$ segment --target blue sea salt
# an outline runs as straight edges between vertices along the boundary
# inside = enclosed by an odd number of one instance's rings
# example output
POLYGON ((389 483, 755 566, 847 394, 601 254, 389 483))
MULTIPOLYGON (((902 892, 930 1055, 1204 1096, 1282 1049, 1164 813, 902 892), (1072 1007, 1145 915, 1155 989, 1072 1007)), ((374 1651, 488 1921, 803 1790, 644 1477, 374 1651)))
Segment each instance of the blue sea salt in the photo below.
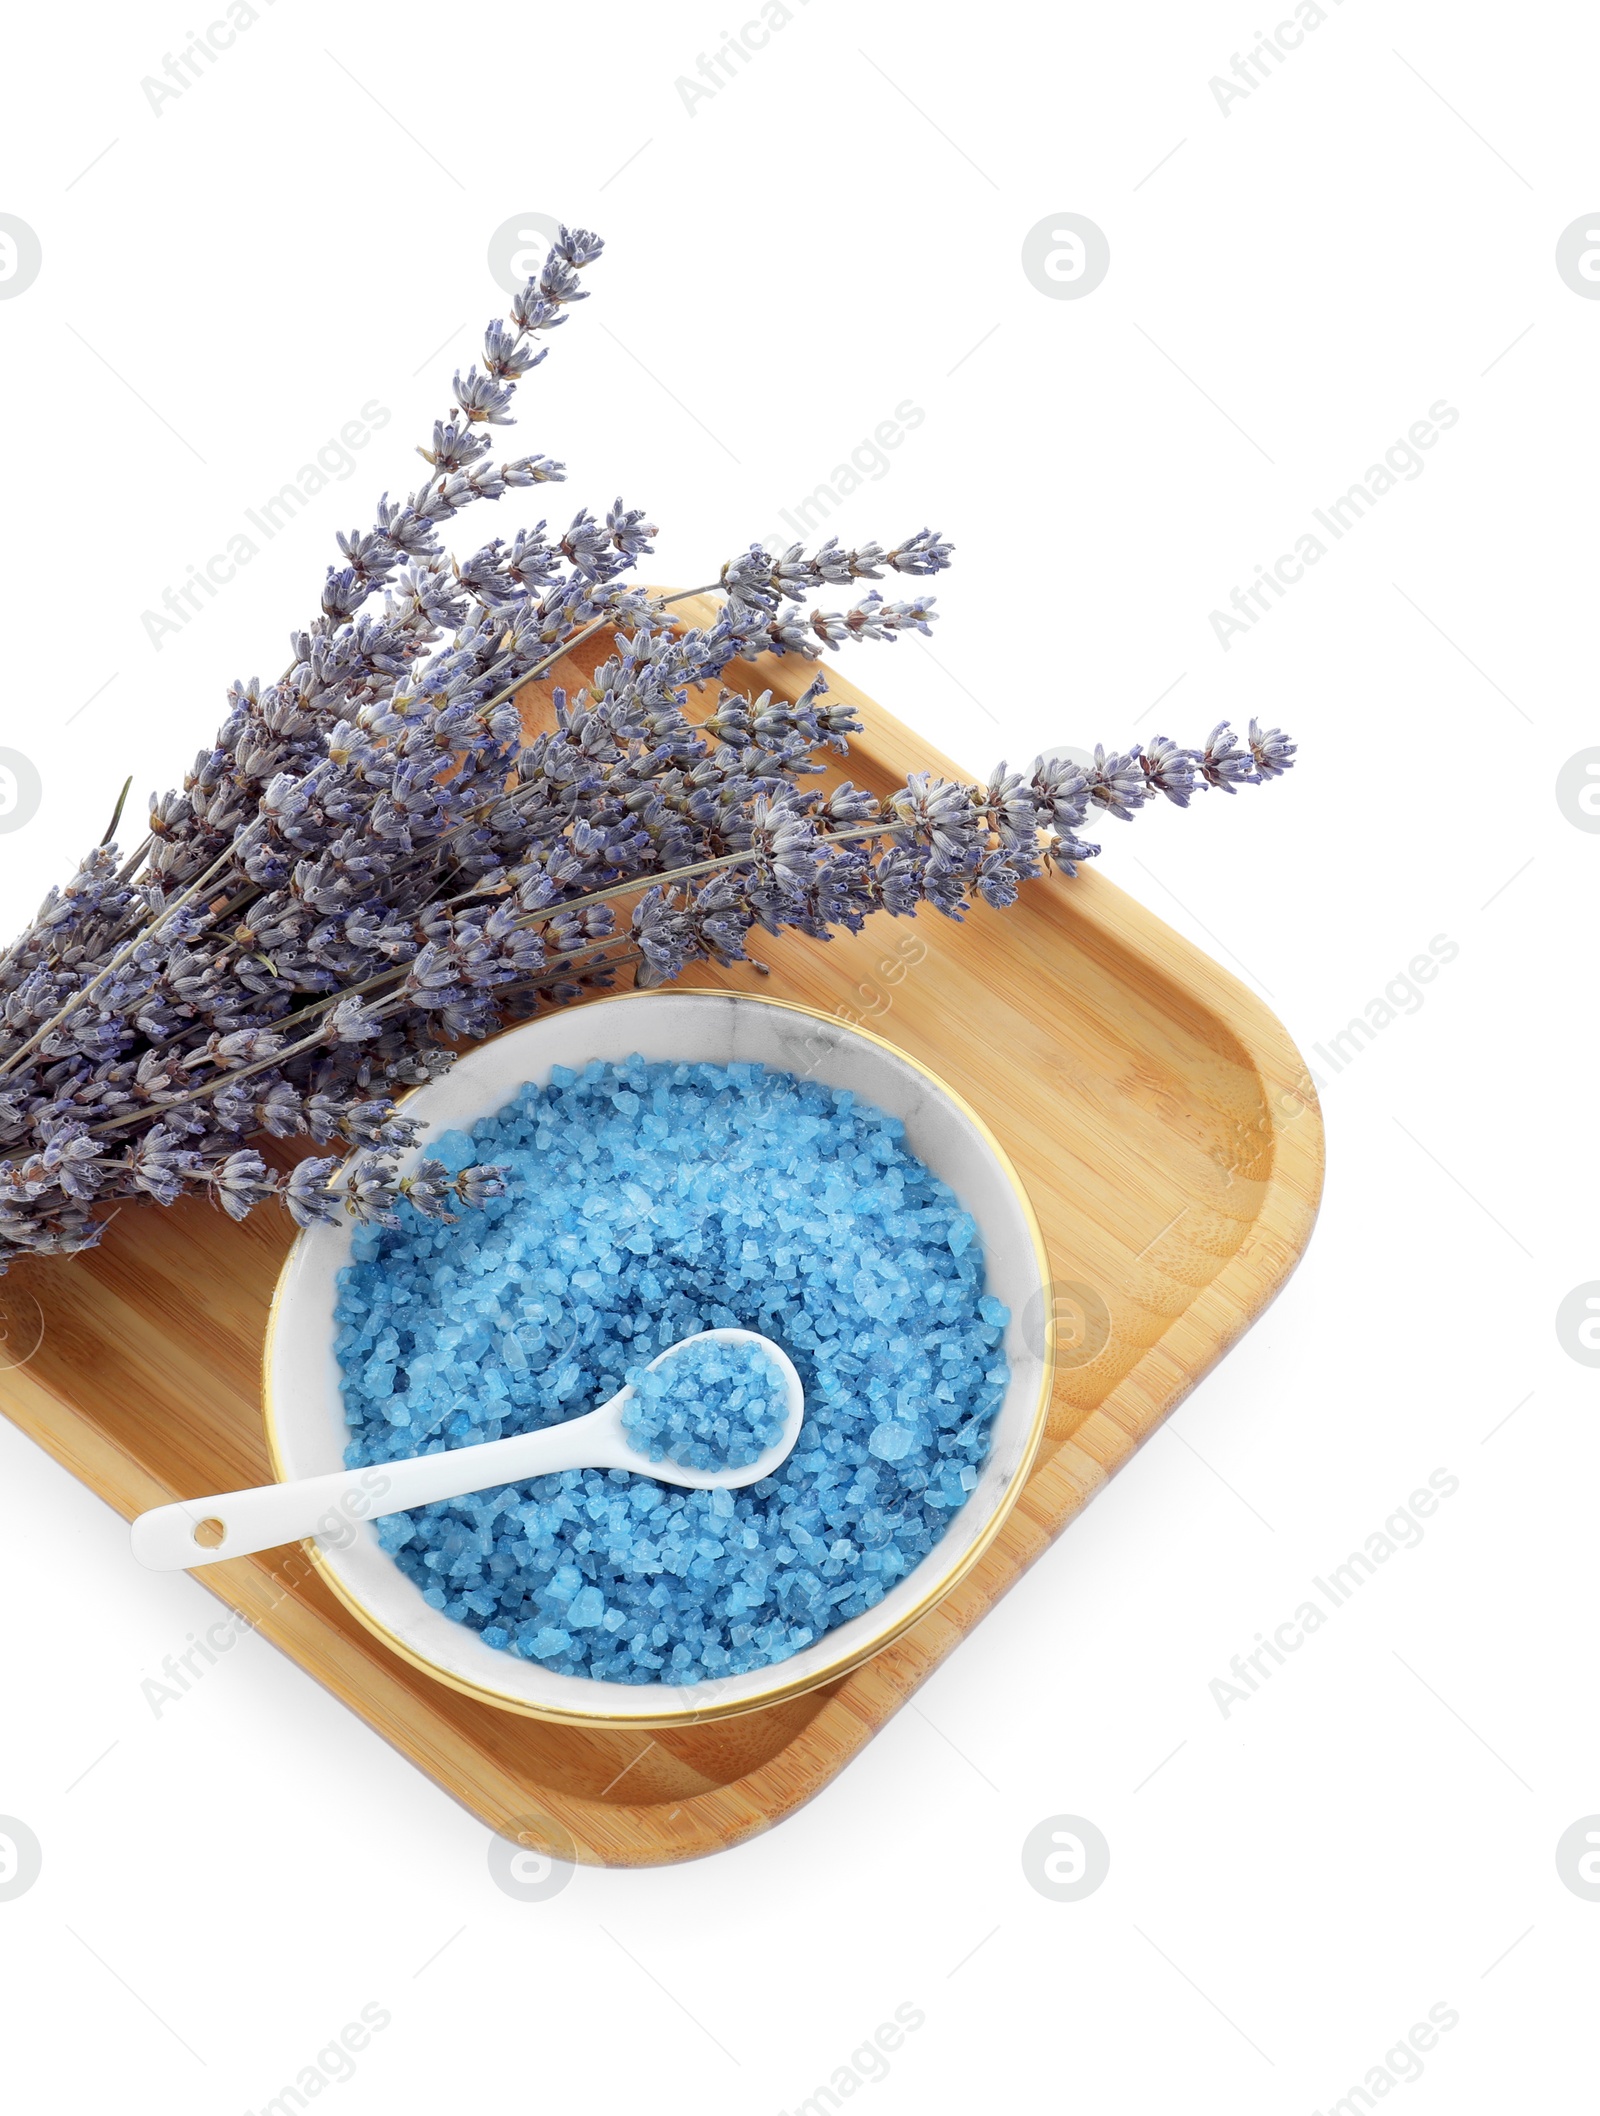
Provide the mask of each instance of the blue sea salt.
POLYGON ((490 1117, 429 1147, 448 1163, 498 1162, 508 1169, 507 1193, 448 1226, 403 1207, 396 1229, 363 1231, 339 1285, 336 1347, 350 1432, 346 1464, 360 1467, 552 1425, 596 1407, 669 1346, 710 1327, 748 1327, 781 1344, 801 1374, 807 1409, 798 1445, 777 1474, 737 1491, 691 1491, 623 1471, 571 1471, 390 1516, 376 1524, 380 1541, 435 1608, 478 1630, 489 1645, 566 1674, 627 1683, 690 1683, 778 1663, 875 1604, 934 1547, 976 1484, 1007 1382, 1004 1304, 986 1291, 978 1228, 952 1191, 906 1150, 901 1122, 844 1091, 759 1066, 651 1063, 637 1057, 555 1070, 490 1117))
POLYGON ((706 1471, 747 1467, 784 1436, 789 1385, 779 1365, 761 1347, 709 1340, 674 1351, 660 1367, 629 1371, 633 1394, 622 1413, 623 1428, 632 1445, 648 1459, 706 1471))

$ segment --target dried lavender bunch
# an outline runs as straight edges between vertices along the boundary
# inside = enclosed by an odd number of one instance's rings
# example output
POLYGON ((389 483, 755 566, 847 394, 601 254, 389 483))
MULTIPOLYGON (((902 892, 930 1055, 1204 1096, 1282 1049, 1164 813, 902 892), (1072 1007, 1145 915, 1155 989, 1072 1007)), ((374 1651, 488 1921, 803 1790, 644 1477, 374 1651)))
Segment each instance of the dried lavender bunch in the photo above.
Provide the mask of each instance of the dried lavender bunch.
POLYGON ((1232 791, 1290 768, 1295 744, 1252 723, 1244 744, 1223 723, 1197 751, 1160 739, 1081 769, 1056 761, 968 786, 916 774, 884 800, 845 782, 826 792, 805 785, 860 725, 819 678, 792 703, 727 687, 730 664, 930 630, 932 597, 887 601, 876 586, 839 611, 810 606, 829 589, 944 571, 952 548, 928 528, 895 545, 738 552, 702 590, 723 598, 710 624, 679 630, 664 599, 627 579, 656 531, 619 497, 601 518, 584 508, 559 532, 541 522, 454 559, 438 532, 470 504, 563 479, 564 467, 540 455, 490 461, 519 380, 546 357, 539 340, 564 324, 602 244, 587 231, 563 229, 542 271, 485 333, 482 364, 454 377, 454 404, 421 450, 428 478, 404 500, 380 499, 372 527, 340 535, 313 623, 291 635, 291 661, 275 682, 234 682, 223 727, 176 791, 150 800, 148 834, 127 858, 101 844, 0 960, 0 1259, 91 1247, 115 1199, 207 1193, 235 1219, 276 1196, 303 1227, 340 1214, 393 1225, 402 1203, 446 1219, 496 1193, 495 1169, 396 1168, 414 1133, 392 1096, 448 1067, 456 1045, 615 982, 664 983, 694 960, 744 960, 751 932, 857 930, 871 913, 964 915, 976 898, 1001 907, 1050 863, 1070 872, 1099 849, 1077 835, 1093 809, 1125 819, 1158 794, 1183 807, 1202 786, 1232 791), (588 687, 556 699, 556 727, 524 745, 513 693, 601 629, 614 640, 588 687), (247 1142, 265 1136, 329 1147, 283 1174, 247 1142))

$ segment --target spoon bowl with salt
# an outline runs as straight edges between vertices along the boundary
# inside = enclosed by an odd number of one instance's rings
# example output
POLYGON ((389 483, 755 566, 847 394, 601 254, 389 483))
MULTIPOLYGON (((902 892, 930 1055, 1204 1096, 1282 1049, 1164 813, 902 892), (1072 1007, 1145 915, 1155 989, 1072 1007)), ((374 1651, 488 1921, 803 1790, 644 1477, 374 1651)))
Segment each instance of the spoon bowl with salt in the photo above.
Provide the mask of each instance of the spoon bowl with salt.
POLYGON ((524 1434, 309 1478, 170 1503, 139 1515, 131 1525, 132 1554, 149 1569, 184 1569, 220 1562, 312 1536, 348 1538, 354 1523, 567 1470, 618 1469, 688 1488, 737 1490, 775 1474, 795 1448, 805 1412, 801 1377, 782 1348, 761 1334, 738 1328, 719 1328, 691 1335, 657 1356, 607 1402, 583 1416, 524 1434))

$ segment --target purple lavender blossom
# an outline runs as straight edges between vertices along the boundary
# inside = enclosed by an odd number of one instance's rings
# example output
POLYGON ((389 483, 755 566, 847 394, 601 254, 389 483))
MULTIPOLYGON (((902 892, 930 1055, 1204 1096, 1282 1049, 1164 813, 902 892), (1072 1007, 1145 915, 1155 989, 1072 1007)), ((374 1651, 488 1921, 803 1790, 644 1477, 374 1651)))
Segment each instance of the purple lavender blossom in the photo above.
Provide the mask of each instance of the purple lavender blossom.
POLYGON ((1278 730, 1216 728, 1199 752, 1165 740, 1078 767, 1045 761, 974 787, 917 774, 883 800, 853 785, 809 786, 860 724, 820 677, 792 702, 727 687, 730 664, 930 631, 933 597, 832 594, 895 573, 920 581, 947 568, 952 546, 926 527, 894 545, 747 548, 717 570, 717 614, 689 629, 627 575, 652 551, 653 523, 622 499, 554 528, 542 519, 452 558, 440 532, 469 506, 565 479, 564 466, 540 454, 493 461, 520 380, 542 362, 603 245, 588 231, 561 229, 541 272, 485 330, 481 363, 454 377, 453 403, 419 451, 428 474, 409 496, 379 499, 372 526, 341 531, 311 625, 290 635, 290 659, 277 679, 233 682, 222 727, 176 789, 150 799, 146 835, 127 857, 99 844, 0 959, 0 1260, 92 1247, 114 1199, 208 1194, 233 1219, 275 1195, 302 1228, 349 1216, 393 1226, 407 1210, 446 1220, 498 1194, 500 1173, 424 1160, 401 1179, 397 1159, 416 1133, 393 1098, 449 1067, 455 1046, 628 978, 661 984, 695 960, 743 961, 751 933, 856 931, 873 914, 965 916, 976 900, 1002 908, 1050 863, 1069 873, 1099 849, 1075 834, 1092 807, 1125 819, 1158 793, 1182 807, 1201 786, 1234 789, 1290 769, 1296 746, 1278 730), (605 631, 611 647, 582 691, 555 694, 555 728, 524 745, 514 695, 582 641, 605 631), (280 1173, 249 1141, 270 1139, 329 1148, 280 1173))

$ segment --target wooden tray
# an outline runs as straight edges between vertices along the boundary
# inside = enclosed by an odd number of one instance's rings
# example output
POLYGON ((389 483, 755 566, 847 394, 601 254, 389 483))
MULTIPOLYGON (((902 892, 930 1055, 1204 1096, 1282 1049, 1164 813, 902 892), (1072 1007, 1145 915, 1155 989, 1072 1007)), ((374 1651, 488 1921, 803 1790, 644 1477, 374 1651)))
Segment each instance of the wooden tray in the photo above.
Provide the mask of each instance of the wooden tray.
MULTIPOLYGON (((1028 884, 1017 907, 957 925, 929 913, 820 944, 795 936, 762 946, 774 976, 696 966, 688 980, 787 995, 872 1027, 933 1067, 980 1110, 1010 1152, 1035 1202, 1051 1251, 1063 1352, 1046 1443, 1020 1503, 980 1566, 913 1629, 851 1676, 797 1700, 701 1728, 603 1734, 547 1724, 475 1703, 398 1660, 330 1595, 300 1545, 206 1569, 195 1575, 491 1827, 556 1854, 598 1864, 641 1865, 687 1859, 736 1843, 793 1812, 839 1772, 1266 1307, 1301 1257, 1323 1181, 1323 1131, 1307 1073, 1284 1028, 1252 993, 1115 886, 1091 872, 1028 884)), ((123 1209, 100 1249, 69 1261, 28 1262, 0 1281, 0 1316, 14 1350, 43 1333, 28 1363, 0 1373, 0 1409, 125 1516, 176 1497, 268 1478, 259 1404, 259 1360, 270 1293, 292 1233, 286 1214, 264 1209, 237 1228, 200 1200, 123 1209)), ((955 775, 957 769, 841 677, 829 680, 866 723, 847 760, 851 776, 881 792, 915 768, 955 775)), ((790 657, 730 671, 729 682, 795 697, 816 670, 790 657)), ((524 699, 527 726, 550 724, 542 687, 524 699)), ((588 659, 554 672, 571 687, 588 677, 588 659)))

